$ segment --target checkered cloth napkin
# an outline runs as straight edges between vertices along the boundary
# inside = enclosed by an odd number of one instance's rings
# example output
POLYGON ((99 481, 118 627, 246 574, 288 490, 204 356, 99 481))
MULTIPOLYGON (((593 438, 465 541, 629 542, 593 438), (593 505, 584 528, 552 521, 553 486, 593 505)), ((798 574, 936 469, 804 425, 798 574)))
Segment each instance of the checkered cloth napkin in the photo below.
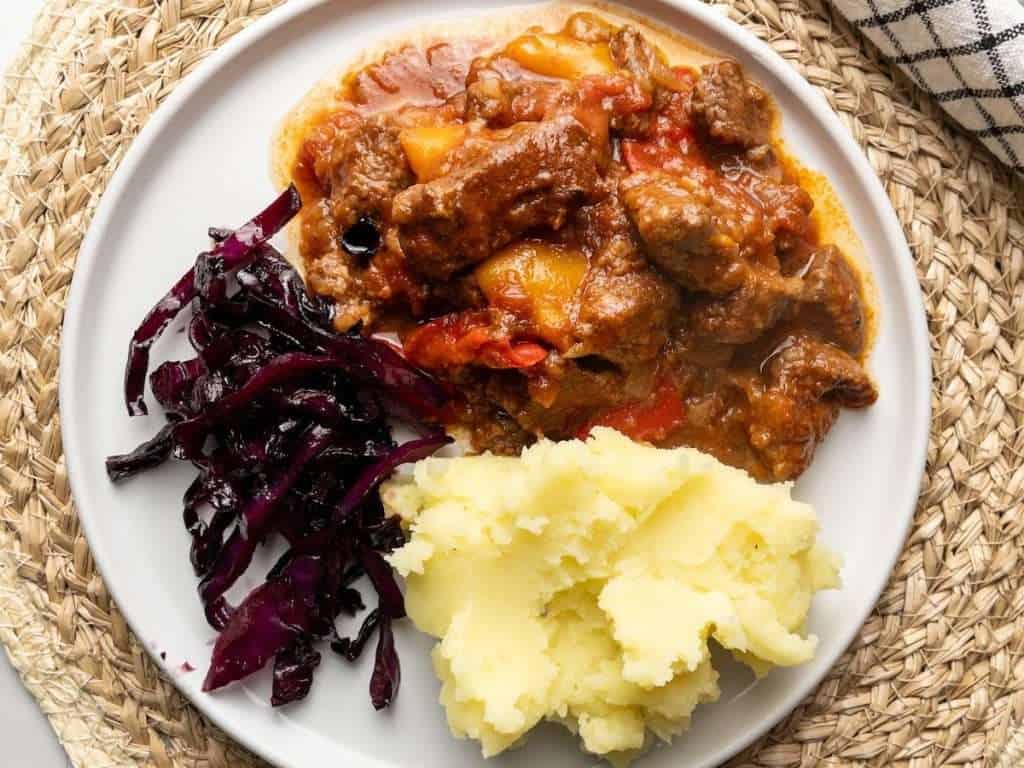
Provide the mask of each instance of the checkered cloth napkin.
POLYGON ((1024 0, 832 0, 837 8, 920 86, 933 94, 947 112, 1005 163, 1020 172, 1024 170, 1024 0))

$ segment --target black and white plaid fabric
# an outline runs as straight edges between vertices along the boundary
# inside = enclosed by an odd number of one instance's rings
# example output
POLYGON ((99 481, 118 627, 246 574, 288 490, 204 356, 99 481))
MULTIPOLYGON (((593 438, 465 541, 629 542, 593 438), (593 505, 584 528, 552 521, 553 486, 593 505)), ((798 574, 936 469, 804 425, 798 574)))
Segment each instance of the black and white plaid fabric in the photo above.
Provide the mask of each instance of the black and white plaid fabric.
POLYGON ((988 146, 1003 162, 1019 171, 1024 171, 1024 5, 1020 0, 833 0, 836 7, 919 85, 933 94, 951 116, 988 146))

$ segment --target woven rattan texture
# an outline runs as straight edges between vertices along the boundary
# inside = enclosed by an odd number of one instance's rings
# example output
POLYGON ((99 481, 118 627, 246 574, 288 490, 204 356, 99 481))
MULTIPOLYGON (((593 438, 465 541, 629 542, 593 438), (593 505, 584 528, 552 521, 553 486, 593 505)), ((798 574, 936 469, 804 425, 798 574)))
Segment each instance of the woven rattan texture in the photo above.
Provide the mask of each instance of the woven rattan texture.
MULTIPOLYGON (((855 33, 817 0, 735 0, 723 10, 764 39, 821 91, 866 152, 899 215, 913 250, 929 314, 934 360, 934 418, 927 470, 913 532, 890 584, 858 639, 816 692, 766 738, 734 761, 735 766, 1024 766, 1024 564, 1018 557, 1024 540, 1024 278, 1024 196, 1021 185, 980 149, 945 123, 939 110, 883 63, 855 33)), ((0 635, 8 653, 79 768, 146 765, 233 768, 260 764, 212 727, 163 679, 129 631, 95 569, 73 509, 61 448, 56 383, 62 307, 82 237, 109 178, 139 128, 162 100, 209 52, 278 2, 269 0, 51 0, 2 84, 0 124, 0 635)))

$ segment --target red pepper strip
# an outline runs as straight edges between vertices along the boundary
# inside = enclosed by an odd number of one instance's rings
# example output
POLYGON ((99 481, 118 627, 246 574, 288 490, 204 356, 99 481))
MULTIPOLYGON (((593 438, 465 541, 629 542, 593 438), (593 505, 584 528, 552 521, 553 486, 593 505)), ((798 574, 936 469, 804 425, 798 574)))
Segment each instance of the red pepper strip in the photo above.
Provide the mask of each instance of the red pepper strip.
POLYGON ((544 360, 548 353, 546 348, 534 342, 512 340, 503 329, 491 325, 487 313, 467 312, 444 316, 428 322, 414 330, 405 340, 403 346, 407 359, 424 368, 432 369, 470 365, 501 369, 528 368, 544 360))
POLYGON ((685 421, 685 411, 680 393, 671 382, 664 381, 654 390, 652 400, 632 403, 609 410, 588 422, 578 433, 579 439, 585 439, 595 427, 601 426, 610 427, 635 440, 653 442, 662 440, 685 421))

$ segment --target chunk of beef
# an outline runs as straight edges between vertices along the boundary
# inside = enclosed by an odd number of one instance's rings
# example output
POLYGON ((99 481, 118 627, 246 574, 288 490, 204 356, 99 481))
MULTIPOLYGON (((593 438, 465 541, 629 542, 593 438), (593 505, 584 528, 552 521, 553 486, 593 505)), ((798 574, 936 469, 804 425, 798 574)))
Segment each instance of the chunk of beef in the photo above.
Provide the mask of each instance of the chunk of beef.
POLYGON ((543 122, 517 125, 495 139, 472 139, 459 149, 451 172, 435 180, 408 188, 394 199, 392 215, 399 228, 400 241, 409 266, 415 273, 441 280, 492 255, 493 251, 533 228, 560 229, 571 211, 585 202, 593 202, 603 194, 597 152, 584 127, 570 115, 543 122))
POLYGON ((340 234, 364 215, 378 220, 389 218, 393 197, 412 183, 413 176, 399 139, 399 128, 388 115, 366 117, 346 114, 319 127, 306 143, 305 150, 311 162, 313 172, 325 195, 334 226, 340 234))
POLYGON ((713 203, 710 193, 692 179, 657 172, 632 174, 620 183, 620 191, 628 213, 646 247, 647 256, 659 267, 684 286, 717 294, 730 293, 742 284, 747 265, 740 252, 739 242, 744 236, 744 222, 732 212, 713 203))
POLYGON ((747 193, 758 200, 764 212, 764 226, 766 231, 776 238, 787 235, 802 236, 807 232, 809 225, 809 216, 814 206, 813 198, 799 185, 775 180, 766 175, 747 171, 740 174, 736 181, 747 193))
POLYGON ((767 330, 775 326, 794 300, 802 295, 803 285, 799 278, 787 278, 778 273, 762 267, 748 269, 739 288, 723 297, 703 295, 697 298, 691 306, 688 316, 688 328, 700 336, 718 343, 733 344, 746 344, 758 338, 767 330))
MULTIPOLYGON (((534 435, 527 433, 512 416, 500 407, 494 394, 502 388, 495 380, 502 380, 505 372, 471 367, 465 367, 451 372, 450 382, 459 389, 461 403, 458 429, 464 428, 475 452, 490 451, 499 455, 517 455, 536 439, 534 435)), ((509 387, 515 379, 509 377, 509 387)))
POLYGON ((809 207, 799 202, 800 195, 789 195, 786 189, 801 190, 791 185, 778 185, 766 180, 761 181, 761 195, 756 195, 745 181, 725 178, 696 167, 690 176, 656 171, 636 173, 623 179, 619 187, 628 212, 646 247, 647 256, 666 272, 686 287, 719 295, 728 293, 740 287, 749 268, 760 263, 774 267, 773 249, 779 232, 805 228, 809 207))
POLYGON ((750 148, 769 142, 772 123, 772 112, 768 96, 758 85, 746 79, 740 65, 732 60, 724 60, 704 66, 695 86, 691 101, 691 111, 696 121, 706 129, 711 138, 726 144, 750 148))
POLYGON ((750 377, 740 383, 748 395, 750 407, 749 440, 775 480, 794 479, 809 465, 816 447, 831 427, 840 407, 861 408, 871 405, 877 398, 877 390, 859 363, 838 347, 805 336, 789 337, 763 365, 763 377, 750 377))
POLYGON ((794 183, 772 146, 763 144, 740 155, 727 154, 722 156, 718 167, 723 179, 744 191, 759 202, 766 218, 765 229, 778 238, 777 245, 783 245, 783 239, 789 236, 799 237, 806 234, 809 226, 809 216, 814 206, 814 201, 805 189, 794 183))
POLYGON ((647 260, 639 248, 634 229, 620 195, 615 191, 615 179, 610 177, 612 192, 599 202, 580 208, 574 218, 575 235, 583 249, 589 255, 591 267, 617 275, 642 269, 647 264, 647 260))
POLYGON ((591 269, 580 288, 573 325, 575 334, 580 341, 573 351, 580 355, 595 354, 625 368, 655 358, 666 344, 672 323, 679 311, 680 301, 677 289, 651 268, 645 268, 640 271, 617 274, 598 269, 591 269))
POLYGON ((449 312, 467 309, 481 309, 487 307, 488 303, 473 273, 469 273, 453 276, 451 280, 442 281, 430 284, 429 307, 428 314, 443 314, 449 312))
POLYGON ((626 395, 628 384, 627 374, 612 367, 596 370, 552 353, 539 367, 542 371, 531 379, 502 372, 492 376, 488 383, 488 396, 502 407, 528 434, 556 439, 575 438, 579 429, 594 411, 620 404, 626 395))
POLYGON ((316 293, 333 298, 337 303, 337 325, 342 328, 370 318, 370 298, 386 299, 364 280, 366 266, 365 259, 352 256, 340 245, 344 233, 363 216, 371 217, 387 235, 390 231, 390 212, 394 196, 412 183, 413 177, 399 140, 399 128, 389 116, 362 117, 352 111, 336 115, 315 128, 303 146, 302 192, 306 202, 300 215, 301 246, 307 283, 316 293), (305 185, 315 182, 312 190, 305 185))
POLYGON ((649 91, 653 91, 655 86, 655 73, 662 74, 668 66, 658 52, 636 28, 627 25, 616 31, 609 40, 609 51, 613 59, 618 66, 628 71, 649 91))
POLYGON ((865 339, 865 318, 858 278, 853 272, 841 253, 835 246, 829 245, 813 252, 803 272, 802 300, 819 306, 831 322, 832 335, 844 349, 854 355, 859 355, 863 350, 865 339))
POLYGON ((467 86, 465 114, 467 120, 484 120, 490 127, 507 128, 519 122, 537 122, 553 117, 558 110, 564 111, 574 95, 572 88, 566 83, 522 79, 508 80, 495 76, 484 76, 467 86))
POLYGON ((572 315, 573 332, 577 342, 570 352, 573 357, 597 355, 618 365, 629 367, 656 357, 667 341, 669 331, 680 310, 680 297, 677 289, 659 273, 650 267, 639 248, 633 229, 619 196, 613 193, 599 203, 580 209, 575 219, 575 233, 590 258, 590 268, 577 292, 572 315))
POLYGON ((762 366, 767 380, 787 395, 803 400, 827 398, 843 407, 852 408, 864 408, 874 403, 877 398, 877 390, 860 363, 843 350, 834 345, 806 336, 794 336, 788 338, 762 366))
POLYGON ((667 92, 687 90, 690 84, 687 78, 678 74, 669 64, 659 49, 647 40, 642 33, 627 24, 612 34, 608 42, 610 54, 617 65, 631 73, 636 80, 649 92, 655 92, 665 88, 667 92))
POLYGON ((673 442, 694 447, 711 454, 726 464, 746 470, 758 480, 772 480, 759 456, 751 446, 748 436, 748 405, 745 393, 732 384, 727 371, 711 366, 684 362, 671 369, 680 389, 684 401, 685 420, 673 434, 673 442))
POLYGON ((471 420, 471 440, 474 450, 478 452, 489 451, 497 455, 518 456, 523 449, 534 442, 535 436, 527 432, 505 411, 492 405, 488 410, 481 412, 477 418, 471 420))

